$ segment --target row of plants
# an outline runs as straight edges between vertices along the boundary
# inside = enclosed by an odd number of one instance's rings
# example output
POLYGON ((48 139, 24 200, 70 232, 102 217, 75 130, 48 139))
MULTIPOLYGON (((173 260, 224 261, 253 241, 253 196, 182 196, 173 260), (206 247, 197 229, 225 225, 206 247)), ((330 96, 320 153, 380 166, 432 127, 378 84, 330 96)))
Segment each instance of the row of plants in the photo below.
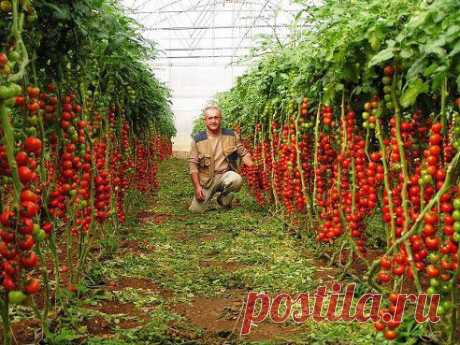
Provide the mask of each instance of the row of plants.
POLYGON ((153 47, 141 38, 138 25, 123 13, 116 1, 106 0, 46 1, 6 0, 0 2, 0 289, 1 332, 4 344, 12 343, 11 324, 13 314, 17 314, 18 305, 28 311, 30 317, 40 320, 44 340, 52 332, 50 315, 61 315, 66 312, 69 301, 84 289, 85 275, 90 267, 89 252, 119 235, 136 192, 151 193, 159 186, 156 177, 158 162, 171 154, 171 137, 175 134, 169 92, 155 77, 147 62, 156 54, 153 47))
POLYGON ((295 24, 303 27, 293 32, 292 40, 284 46, 277 46, 242 77, 231 90, 218 95, 217 100, 223 111, 226 124, 238 130, 255 157, 257 168, 244 170, 251 190, 261 205, 273 205, 290 221, 302 219, 306 234, 314 234, 319 250, 330 253, 344 271, 350 270, 354 260, 360 260, 369 269, 360 276, 373 289, 385 293, 388 298, 386 312, 396 314, 398 296, 407 291, 442 295, 437 312, 442 316, 442 323, 434 325, 416 325, 410 318, 400 321, 375 321, 375 327, 381 338, 406 342, 425 333, 440 342, 454 344, 457 340, 460 221, 460 113, 460 77, 460 2, 452 0, 339 1, 327 0, 316 6, 304 5, 305 9, 297 17, 295 24))

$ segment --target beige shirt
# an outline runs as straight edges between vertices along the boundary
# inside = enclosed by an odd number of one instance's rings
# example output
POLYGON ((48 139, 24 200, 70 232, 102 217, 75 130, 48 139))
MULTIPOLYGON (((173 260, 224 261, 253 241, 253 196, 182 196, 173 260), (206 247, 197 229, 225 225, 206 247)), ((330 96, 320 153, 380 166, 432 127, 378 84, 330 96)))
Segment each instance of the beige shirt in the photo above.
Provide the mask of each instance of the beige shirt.
MULTIPOLYGON (((214 153, 214 168, 216 174, 220 174, 225 172, 229 170, 229 166, 225 156, 223 150, 221 143, 222 133, 217 136, 212 135, 208 133, 208 139, 210 142, 211 147, 214 153)), ((199 169, 199 154, 195 140, 192 140, 189 161, 190 173, 194 172, 198 173, 199 169)), ((245 158, 249 159, 248 152, 241 143, 237 135, 237 153, 243 160, 245 163, 245 158)))

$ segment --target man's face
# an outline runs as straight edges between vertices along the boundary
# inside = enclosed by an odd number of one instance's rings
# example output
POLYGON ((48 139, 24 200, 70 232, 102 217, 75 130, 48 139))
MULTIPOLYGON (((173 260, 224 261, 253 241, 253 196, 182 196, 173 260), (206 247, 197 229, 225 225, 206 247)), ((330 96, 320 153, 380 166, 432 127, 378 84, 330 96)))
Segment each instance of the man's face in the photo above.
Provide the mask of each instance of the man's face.
POLYGON ((205 114, 204 122, 208 130, 214 132, 219 130, 221 125, 221 115, 218 109, 208 109, 205 114))

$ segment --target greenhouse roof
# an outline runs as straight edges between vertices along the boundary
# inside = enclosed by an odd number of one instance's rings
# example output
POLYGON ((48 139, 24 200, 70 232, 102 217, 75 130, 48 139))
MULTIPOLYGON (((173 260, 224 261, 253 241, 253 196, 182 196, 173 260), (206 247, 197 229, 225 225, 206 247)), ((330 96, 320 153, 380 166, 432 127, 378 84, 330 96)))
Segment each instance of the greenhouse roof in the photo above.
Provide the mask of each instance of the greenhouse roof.
MULTIPOLYGON (((299 11, 299 7, 290 1, 260 0, 160 0, 123 0, 122 3, 128 13, 141 24, 144 38, 157 44, 158 56, 152 63, 159 77, 173 90, 173 108, 176 118, 176 125, 178 132, 175 143, 177 149, 186 149, 192 128, 192 122, 206 103, 210 101, 215 94, 231 87, 236 77, 245 71, 251 49, 256 48, 263 37, 269 37, 280 43, 287 41, 290 35, 292 19, 299 11)), ((261 55, 260 51, 255 55, 261 55)))

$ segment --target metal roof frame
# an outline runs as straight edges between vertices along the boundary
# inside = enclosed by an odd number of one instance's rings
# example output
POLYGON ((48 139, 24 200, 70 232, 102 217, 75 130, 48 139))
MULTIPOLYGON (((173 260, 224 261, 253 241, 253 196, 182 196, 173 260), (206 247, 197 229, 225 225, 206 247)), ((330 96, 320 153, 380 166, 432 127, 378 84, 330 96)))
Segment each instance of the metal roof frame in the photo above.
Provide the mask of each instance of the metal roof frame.
POLYGON ((258 34, 272 35, 278 40, 283 40, 289 37, 290 20, 293 14, 298 13, 298 8, 285 8, 286 1, 264 0, 157 0, 133 0, 131 6, 127 10, 129 14, 145 25, 142 30, 159 43, 157 48, 164 54, 159 58, 163 61, 169 58, 175 62, 181 59, 192 59, 202 57, 195 53, 201 51, 206 52, 203 57, 212 58, 214 63, 226 58, 232 63, 255 45, 248 45, 247 41, 258 34), (222 13, 232 14, 230 22, 217 24, 215 18, 222 13), (160 35, 156 39, 151 32, 171 32, 169 36, 160 35), (223 46, 216 41, 222 39, 229 40, 223 46), (287 19, 277 21, 278 14, 284 15, 287 19), (224 31, 224 36, 216 34, 224 31), (206 40, 206 46, 200 43, 206 40), (232 55, 228 54, 228 50, 232 50, 232 55), (183 56, 176 54, 182 52, 183 56))

